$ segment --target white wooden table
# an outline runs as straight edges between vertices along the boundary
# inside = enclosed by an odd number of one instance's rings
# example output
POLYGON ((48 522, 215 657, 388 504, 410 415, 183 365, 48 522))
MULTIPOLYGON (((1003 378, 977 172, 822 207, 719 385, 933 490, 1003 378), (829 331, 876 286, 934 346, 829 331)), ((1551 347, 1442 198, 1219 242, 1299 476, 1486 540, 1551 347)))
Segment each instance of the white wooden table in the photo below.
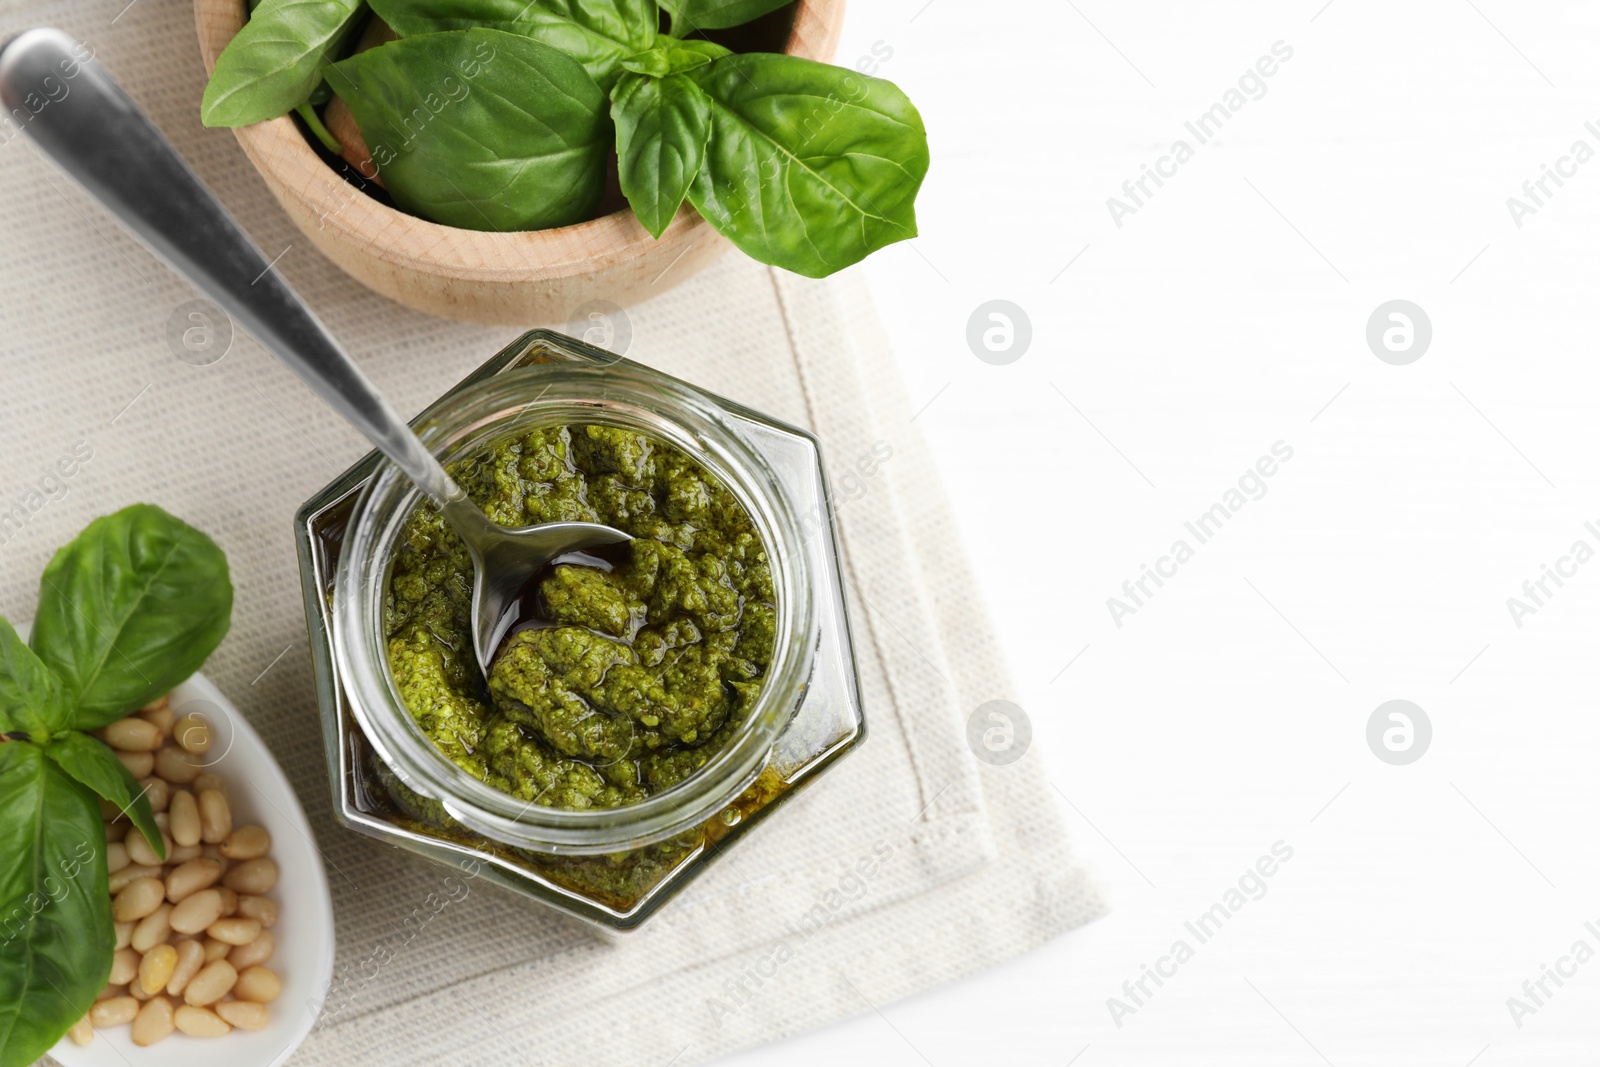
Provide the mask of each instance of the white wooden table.
POLYGON ((1596 841, 1600 560, 1561 562, 1579 541, 1600 552, 1599 418, 1600 160, 1560 162, 1580 139, 1600 153, 1600 9, 1588 4, 1485 1, 1148 4, 862 0, 853 7, 839 61, 870 56, 920 104, 933 136, 934 167, 919 204, 923 237, 879 254, 866 269, 946 480, 1006 647, 1013 686, 996 689, 1028 710, 1077 839, 1113 896, 1112 916, 1000 970, 730 1062, 920 1064, 1574 1064, 1600 1061, 1600 960, 1562 962, 1579 939, 1600 953, 1600 850, 1596 841), (1032 345, 1009 366, 982 363, 966 345, 967 317, 989 299, 1013 301, 1031 320, 1032 345), (1386 765, 1367 747, 1367 719, 1392 698, 1420 705, 1433 727, 1427 753, 1410 765, 1386 765), (1429 348, 1406 366, 1380 361, 1365 340, 1369 315, 1395 298, 1420 305, 1433 326, 1429 348), (1186 530, 1281 441, 1292 454, 1204 545, 1186 530), (1281 840, 1293 852, 1203 945, 1187 929, 1281 840), (1106 603, 1182 539, 1194 550, 1119 626, 1106 603), (1106 204, 1183 139, 1194 151, 1117 226, 1106 204), (1250 79, 1219 133, 1201 144, 1188 129, 1282 41, 1293 53, 1258 83, 1250 79), (1137 1003, 1124 990, 1183 939, 1193 953, 1137 1003), (1570 172, 1535 205, 1521 190, 1549 164, 1570 172), (1558 965, 1572 974, 1533 1001, 1522 987, 1558 965), (1559 564, 1569 575, 1534 602, 1522 588, 1559 564), (1515 224, 1509 196, 1538 207, 1515 224), (1538 1009, 1513 1019, 1508 997, 1538 1009), (1513 619, 1511 596, 1538 610, 1513 619), (1047 532, 1022 540, 1020 519, 1047 532))

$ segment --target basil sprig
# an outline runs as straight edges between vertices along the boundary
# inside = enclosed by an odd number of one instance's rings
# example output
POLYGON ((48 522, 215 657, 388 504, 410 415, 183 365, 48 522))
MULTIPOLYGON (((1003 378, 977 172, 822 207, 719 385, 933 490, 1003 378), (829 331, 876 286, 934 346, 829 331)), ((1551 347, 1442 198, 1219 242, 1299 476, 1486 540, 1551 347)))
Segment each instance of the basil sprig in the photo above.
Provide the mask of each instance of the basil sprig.
POLYGON ((925 131, 915 107, 895 85, 803 59, 780 55, 729 55, 687 72, 701 89, 712 124, 705 162, 688 194, 693 205, 715 228, 751 257, 810 277, 822 277, 858 261, 876 249, 916 235, 913 201, 929 163, 925 131))
POLYGON ((623 75, 611 98, 612 114, 616 127, 620 186, 643 226, 658 239, 678 210, 704 163, 711 128, 709 111, 700 88, 683 73, 654 77, 630 72, 623 75))
POLYGON ((322 79, 321 67, 335 58, 332 54, 366 8, 362 0, 265 0, 252 9, 249 20, 222 51, 202 97, 201 114, 203 125, 236 127, 278 117, 309 101, 322 79))
POLYGON ((375 0, 373 10, 402 38, 453 30, 486 27, 522 35, 559 50, 579 61, 599 86, 609 91, 625 58, 653 46, 659 19, 655 0, 445 0, 375 0))
POLYGON ((46 738, 66 726, 68 705, 62 681, 20 637, 9 622, 0 617, 0 732, 8 735, 19 732, 35 737, 46 738))
POLYGON ((565 225, 591 216, 603 192, 605 166, 611 135, 601 90, 576 59, 529 37, 481 27, 401 39, 355 55, 328 68, 329 84, 346 100, 391 195, 402 207, 441 223, 476 230, 520 230, 565 225))
POLYGON ((786 5, 790 0, 660 0, 660 7, 670 15, 673 34, 681 36, 689 32, 730 28, 741 25, 786 5))
POLYGON ((64 683, 75 729, 90 729, 105 725, 165 693, 198 669, 229 628, 232 600, 225 559, 212 539, 152 505, 135 505, 96 520, 48 563, 41 578, 39 607, 30 636, 30 646, 64 683))
POLYGON ((604 194, 606 158, 614 145, 621 191, 646 229, 658 239, 686 200, 742 251, 761 262, 820 278, 917 233, 913 203, 930 163, 926 133, 918 111, 894 84, 837 67, 783 55, 741 54, 685 34, 735 27, 782 7, 787 0, 370 0, 372 8, 402 39, 333 63, 325 48, 346 27, 334 7, 360 0, 262 0, 251 20, 224 52, 207 90, 203 118, 208 124, 241 125, 302 106, 324 77, 349 107, 372 156, 366 166, 405 210, 446 225, 500 231, 559 226, 589 218, 604 194), (269 27, 232 62, 222 63, 258 21, 269 27), (673 34, 657 33, 665 14, 673 34))
POLYGON ((105 841, 97 796, 123 810, 160 856, 165 848, 148 800, 128 770, 104 743, 86 733, 140 707, 188 678, 215 648, 228 629, 233 596, 226 558, 211 539, 154 505, 136 505, 95 521, 56 554, 42 575, 38 615, 25 645, 7 620, 0 619, 0 1067, 32 1063, 87 1011, 109 976, 115 943, 107 884, 105 841))
POLYGON ((0 929, 0 1065, 22 1067, 45 1053, 87 1010, 109 977, 115 940, 108 893, 104 833, 94 796, 62 771, 38 746, 23 742, 0 743, 0 929))

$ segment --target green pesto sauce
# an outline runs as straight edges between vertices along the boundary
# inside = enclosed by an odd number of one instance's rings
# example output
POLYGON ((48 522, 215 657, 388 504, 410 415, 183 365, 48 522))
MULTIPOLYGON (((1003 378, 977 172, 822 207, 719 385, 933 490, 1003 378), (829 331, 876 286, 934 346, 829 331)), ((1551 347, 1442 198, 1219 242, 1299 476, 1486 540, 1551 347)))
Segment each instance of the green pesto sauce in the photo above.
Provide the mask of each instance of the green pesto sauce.
POLYGON ((507 527, 572 520, 604 523, 634 536, 613 569, 563 563, 537 583, 537 625, 512 634, 495 656, 487 686, 475 662, 470 626, 472 565, 464 547, 430 504, 416 509, 399 540, 386 599, 388 664, 407 710, 448 759, 493 787, 530 802, 566 809, 605 808, 636 803, 687 778, 713 757, 740 729, 770 666, 776 627, 775 600, 766 551, 743 505, 694 459, 663 441, 611 426, 579 425, 542 429, 476 454, 451 468, 455 479, 492 520, 507 527))

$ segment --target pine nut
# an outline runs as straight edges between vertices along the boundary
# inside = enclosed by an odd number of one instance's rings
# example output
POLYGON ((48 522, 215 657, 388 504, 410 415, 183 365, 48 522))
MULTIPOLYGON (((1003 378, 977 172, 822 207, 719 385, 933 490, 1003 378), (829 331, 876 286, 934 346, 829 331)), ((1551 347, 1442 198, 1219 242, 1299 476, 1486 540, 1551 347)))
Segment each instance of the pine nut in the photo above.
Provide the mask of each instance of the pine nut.
POLYGON ((163 694, 148 703, 138 710, 140 713, 151 712, 166 708, 170 705, 170 694, 163 694))
POLYGON ((172 905, 164 903, 149 915, 139 921, 135 927, 130 940, 131 948, 142 953, 148 953, 157 946, 165 943, 171 933, 170 920, 172 905))
MULTIPOLYGON (((133 862, 148 866, 157 866, 164 862, 162 856, 158 855, 141 830, 134 826, 123 840, 129 856, 133 862)), ((163 832, 160 838, 165 850, 170 850, 171 844, 170 838, 163 832)))
POLYGON ((146 720, 136 717, 129 717, 112 722, 101 730, 101 738, 112 748, 132 752, 153 752, 161 746, 162 736, 159 728, 146 720))
POLYGON ((167 994, 175 996, 180 995, 188 983, 206 962, 204 948, 198 940, 184 939, 176 943, 177 962, 166 988, 167 994))
POLYGON ((168 745, 159 749, 154 756, 154 772, 171 784, 186 785, 193 783, 201 774, 201 764, 192 756, 176 746, 168 745))
POLYGON ((183 994, 186 1003, 197 1006, 207 1006, 219 1000, 231 990, 237 978, 237 973, 233 967, 224 960, 219 959, 204 966, 188 983, 183 994))
POLYGON ((122 995, 98 1002, 91 1007, 88 1017, 92 1025, 98 1028, 103 1028, 127 1024, 133 1021, 139 1010, 139 1004, 132 996, 122 995))
POLYGON ((242 894, 261 895, 271 890, 276 884, 278 877, 278 868, 275 862, 267 856, 241 862, 227 871, 224 876, 224 885, 242 894))
POLYGON ((222 866, 215 861, 202 858, 198 858, 183 863, 170 871, 166 881, 166 895, 168 900, 175 904, 181 902, 195 893, 212 887, 222 877, 222 866))
POLYGON ((167 811, 171 792, 171 788, 167 782, 160 778, 152 775, 141 776, 139 783, 154 813, 159 814, 167 811))
POLYGON ((278 917, 278 906, 276 902, 267 897, 252 895, 240 895, 237 914, 259 921, 265 929, 274 925, 278 917))
POLYGON ((153 878, 159 876, 162 872, 161 866, 154 865, 134 864, 130 863, 109 876, 108 881, 109 890, 114 896, 133 882, 143 878, 153 878))
POLYGON ((132 981, 137 976, 140 959, 139 953, 130 948, 124 948, 115 951, 108 981, 113 985, 123 985, 132 981))
POLYGON ((180 845, 191 846, 199 844, 201 839, 201 823, 195 796, 187 790, 173 790, 168 805, 169 827, 175 842, 180 845))
POLYGON ((202 829, 201 840, 207 843, 219 843, 229 836, 233 829, 231 809, 226 797, 219 789, 205 789, 198 794, 197 801, 202 829))
POLYGON ((216 1037, 224 1035, 231 1031, 232 1027, 216 1014, 207 1009, 186 1004, 177 1008, 174 1014, 175 1025, 180 1032, 195 1037, 216 1037))
POLYGON ((190 714, 178 719, 173 723, 173 737, 182 748, 195 755, 202 755, 210 749, 213 740, 210 726, 200 715, 190 714))
POLYGON ((145 992, 152 995, 161 992, 170 980, 175 969, 177 961, 177 950, 169 944, 160 944, 146 952, 140 964, 138 980, 145 992))
POLYGON ((248 860, 263 857, 270 851, 271 839, 269 832, 263 827, 252 824, 236 828, 220 845, 220 850, 225 857, 236 860, 248 860))
POLYGON ((249 944, 233 948, 226 958, 239 971, 267 962, 271 958, 275 950, 275 939, 270 931, 263 930, 259 936, 249 944))
POLYGON ((236 947, 250 944, 259 936, 262 930, 261 924, 257 920, 242 918, 220 918, 209 926, 206 931, 207 935, 236 947))
POLYGON ((162 732, 163 738, 171 735, 175 716, 169 705, 163 702, 159 707, 151 706, 141 709, 137 713, 140 717, 156 726, 162 732))
POLYGON ((270 1003, 281 994, 282 984, 275 972, 263 966, 254 966, 239 973, 233 992, 238 998, 259 1003, 270 1003))
POLYGON ((168 857, 168 862, 180 865, 202 856, 201 846, 197 844, 188 846, 175 844, 168 857))
POLYGON ((262 1004, 241 1000, 218 1003, 215 1007, 216 1013, 233 1026, 241 1030, 254 1031, 264 1029, 270 1020, 268 1009, 262 1004))
POLYGON ((191 894, 175 905, 169 920, 173 929, 182 934, 196 934, 213 924, 222 916, 223 902, 221 893, 215 889, 205 889, 191 894))
POLYGON ((165 860, 117 805, 101 801, 116 947, 110 977, 87 1014, 68 1031, 72 1041, 89 1043, 96 1028, 132 1022, 134 1043, 150 1046, 176 1031, 195 1037, 221 1036, 235 1029, 257 1031, 270 1025, 268 1003, 282 996, 282 979, 265 964, 274 957, 279 903, 265 895, 275 887, 281 871, 270 855, 273 835, 261 824, 236 825, 225 782, 207 768, 202 756, 216 747, 213 725, 197 715, 178 716, 164 697, 96 732, 137 780, 160 831, 165 860))
POLYGON ((133 777, 140 779, 151 775, 155 765, 155 757, 153 753, 146 751, 125 751, 113 748, 113 752, 133 777))
POLYGON ((156 877, 141 877, 127 884, 115 897, 112 904, 113 918, 118 921, 138 920, 154 912, 160 905, 165 895, 165 886, 156 877))
POLYGON ((153 1045, 171 1034, 174 1030, 174 1015, 172 1003, 165 996, 154 996, 139 1011, 132 1024, 131 1036, 134 1043, 141 1046, 153 1045))

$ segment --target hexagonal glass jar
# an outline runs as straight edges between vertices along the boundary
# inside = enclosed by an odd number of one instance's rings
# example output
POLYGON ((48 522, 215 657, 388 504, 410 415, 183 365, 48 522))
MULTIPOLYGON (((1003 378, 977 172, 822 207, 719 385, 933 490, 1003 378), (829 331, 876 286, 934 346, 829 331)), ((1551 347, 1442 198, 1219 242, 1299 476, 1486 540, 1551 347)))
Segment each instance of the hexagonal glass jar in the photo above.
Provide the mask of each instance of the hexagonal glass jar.
POLYGON ((373 452, 306 502, 296 515, 296 538, 334 810, 344 825, 439 862, 467 870, 613 932, 634 929, 692 880, 709 862, 865 736, 841 580, 836 533, 817 441, 809 433, 564 335, 538 329, 523 335, 441 398, 412 424, 446 463, 532 427, 582 421, 626 426, 664 439, 689 453, 740 498, 766 545, 777 597, 777 639, 766 681, 738 736, 687 780, 634 805, 576 812, 527 804, 474 779, 440 754, 407 713, 389 674, 381 620, 392 547, 421 494, 391 465, 373 452))

